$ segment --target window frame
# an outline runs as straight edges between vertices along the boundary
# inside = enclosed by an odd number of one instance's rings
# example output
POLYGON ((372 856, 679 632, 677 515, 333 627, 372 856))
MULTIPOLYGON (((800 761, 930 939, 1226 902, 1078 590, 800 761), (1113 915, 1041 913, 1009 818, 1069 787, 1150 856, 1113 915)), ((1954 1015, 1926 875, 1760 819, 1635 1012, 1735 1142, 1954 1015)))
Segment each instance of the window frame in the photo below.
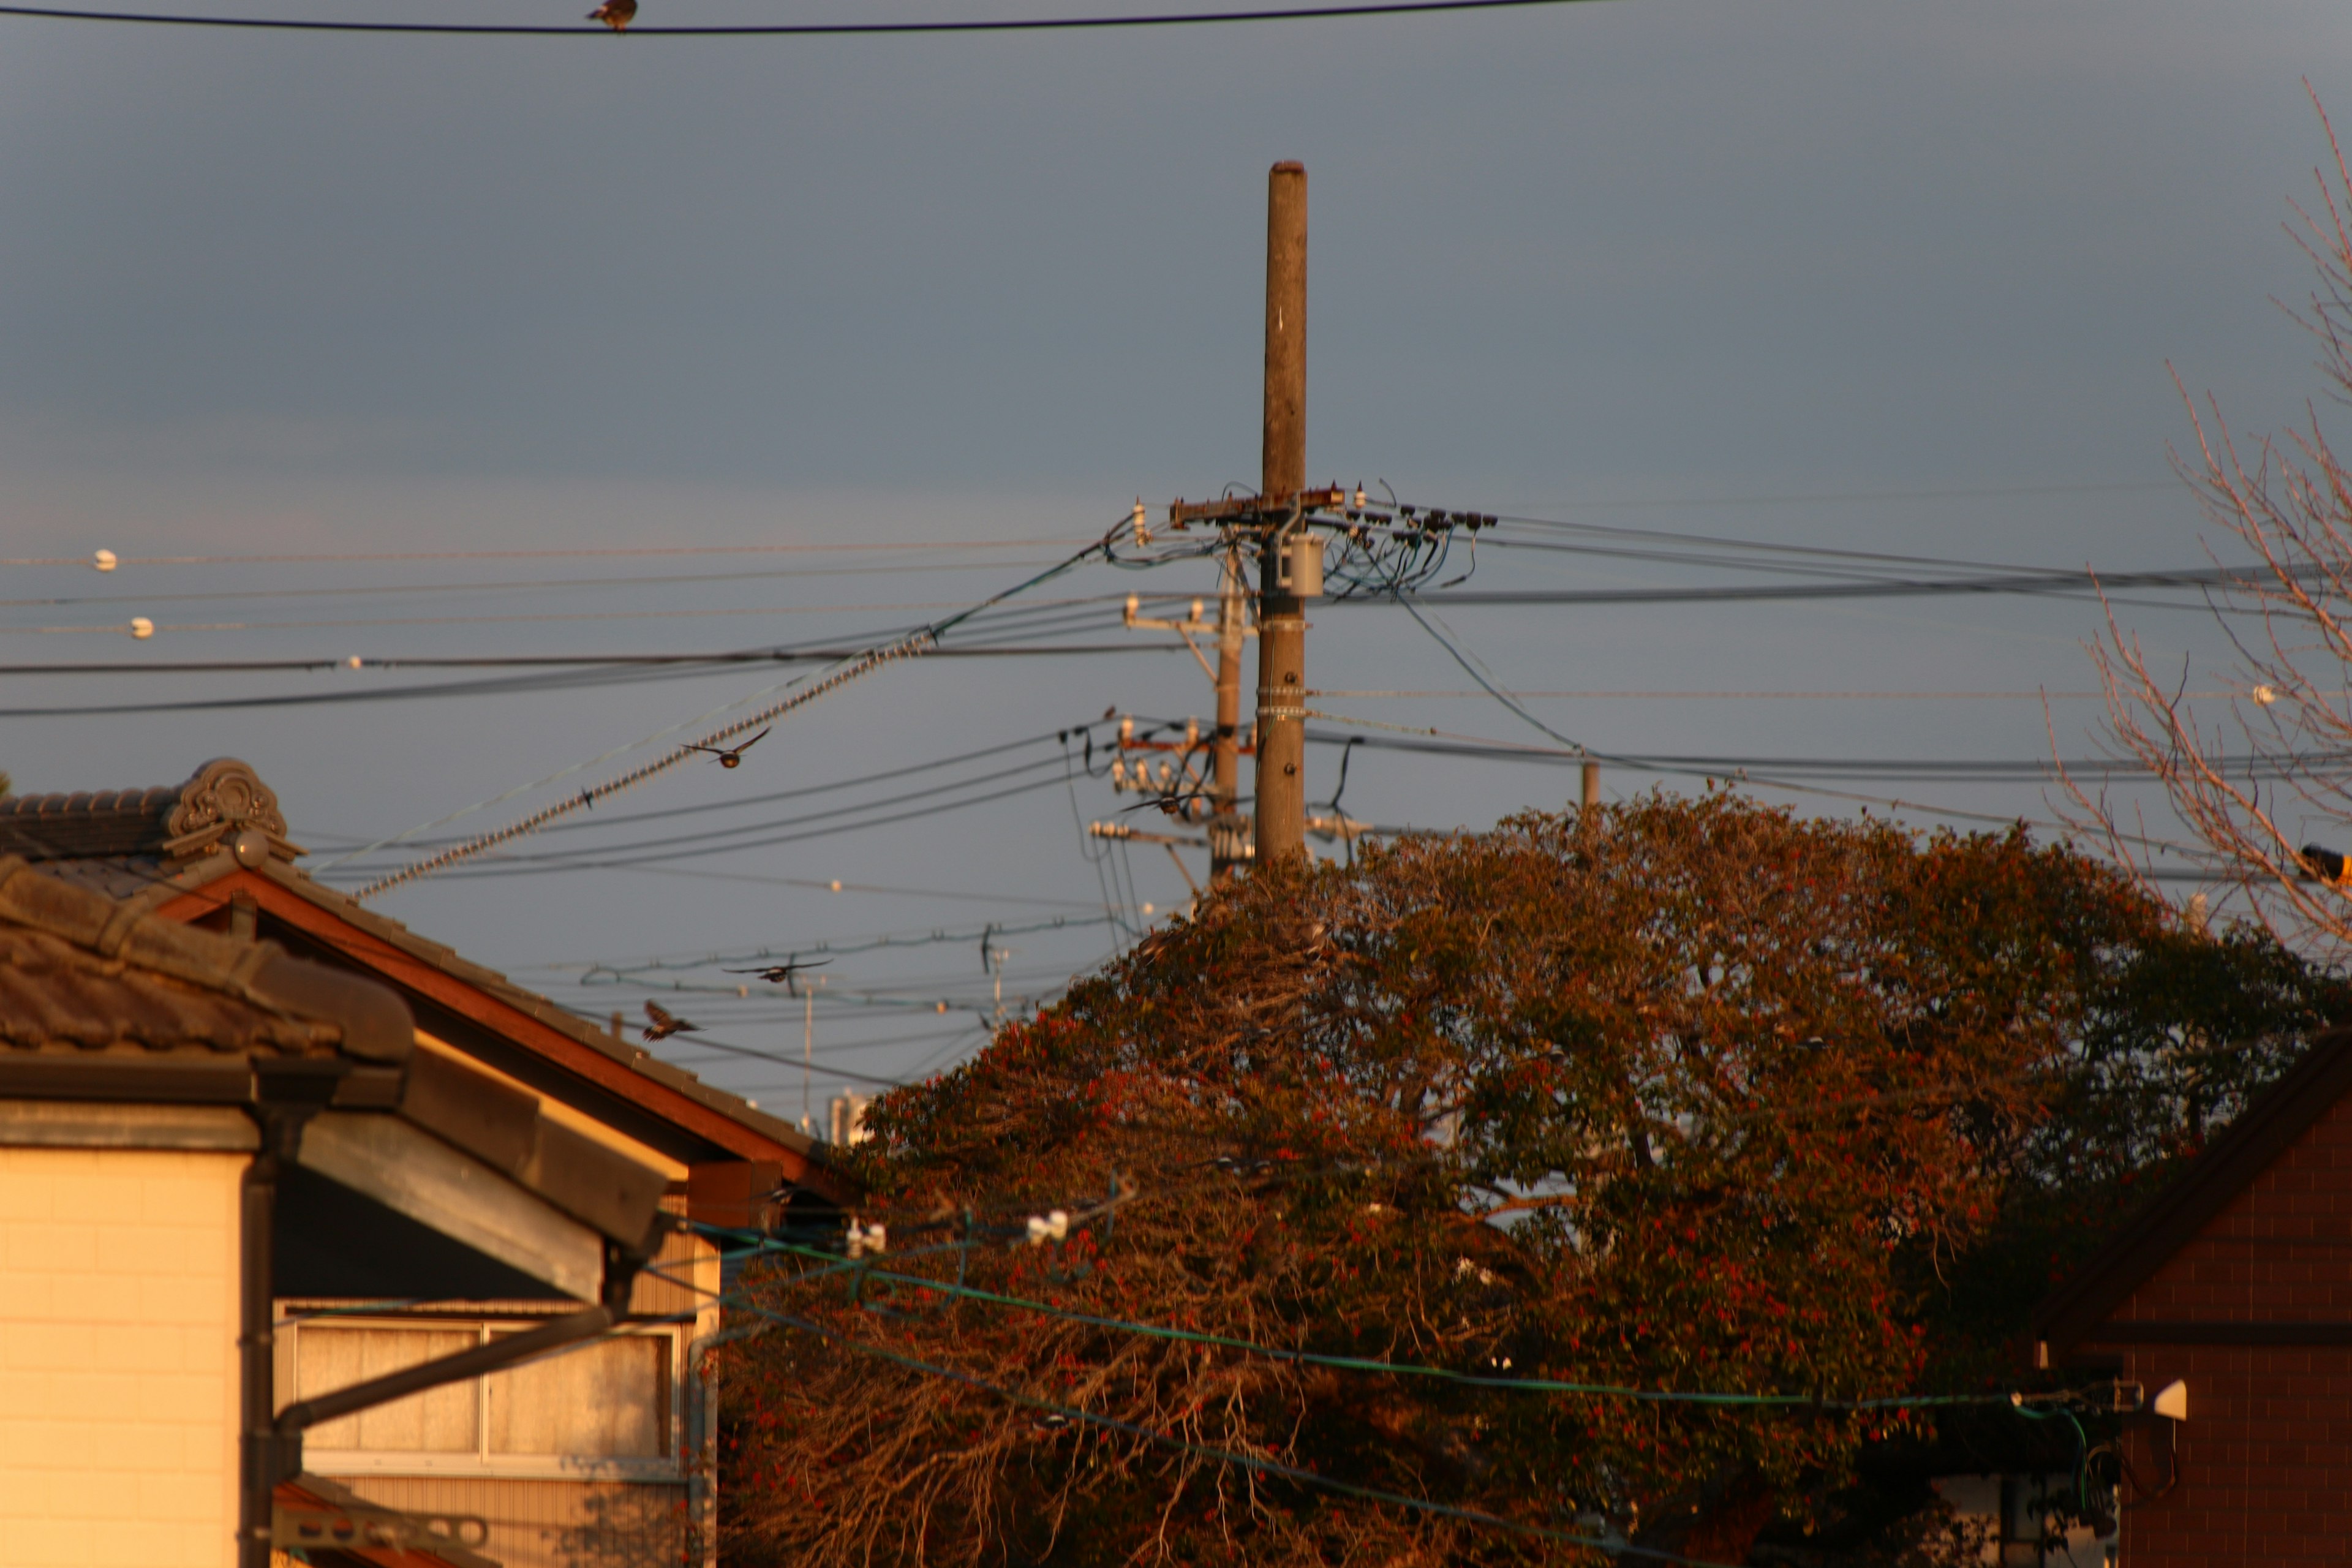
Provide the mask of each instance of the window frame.
MULTIPOLYGON (((623 1321, 608 1338, 636 1337, 659 1340, 667 1345, 667 1455, 653 1458, 497 1454, 489 1450, 489 1382, 496 1373, 464 1381, 474 1386, 475 1447, 471 1452, 339 1449, 304 1444, 303 1467, 322 1475, 455 1476, 514 1479, 681 1482, 688 1478, 683 1451, 687 1411, 683 1381, 684 1329, 679 1325, 623 1321)), ((305 1395, 299 1386, 299 1341, 303 1330, 471 1331, 478 1346, 495 1335, 544 1326, 548 1317, 508 1313, 419 1313, 415 1315, 304 1311, 299 1309, 278 1319, 280 1408, 305 1395)))

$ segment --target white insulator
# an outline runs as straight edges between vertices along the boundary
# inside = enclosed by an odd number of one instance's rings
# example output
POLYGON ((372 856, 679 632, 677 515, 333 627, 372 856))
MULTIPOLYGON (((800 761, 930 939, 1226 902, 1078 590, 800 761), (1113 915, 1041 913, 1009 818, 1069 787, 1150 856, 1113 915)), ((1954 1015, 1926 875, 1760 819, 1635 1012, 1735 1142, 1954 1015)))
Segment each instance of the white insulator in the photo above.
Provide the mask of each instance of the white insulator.
POLYGON ((95 569, 102 573, 113 572, 118 564, 118 557, 114 552, 106 548, 100 548, 93 553, 92 563, 95 569))
POLYGON ((1034 1246, 1042 1245, 1051 1233, 1048 1222, 1045 1217, 1032 1215, 1026 1221, 1027 1240, 1034 1246))
POLYGON ((155 627, 152 620, 143 616, 135 616, 131 621, 126 629, 134 639, 144 640, 151 638, 154 635, 155 627))
POLYGON ((1058 1242, 1066 1239, 1069 1227, 1069 1216, 1066 1211, 1057 1209, 1051 1212, 1046 1217, 1046 1231, 1053 1240, 1058 1242))

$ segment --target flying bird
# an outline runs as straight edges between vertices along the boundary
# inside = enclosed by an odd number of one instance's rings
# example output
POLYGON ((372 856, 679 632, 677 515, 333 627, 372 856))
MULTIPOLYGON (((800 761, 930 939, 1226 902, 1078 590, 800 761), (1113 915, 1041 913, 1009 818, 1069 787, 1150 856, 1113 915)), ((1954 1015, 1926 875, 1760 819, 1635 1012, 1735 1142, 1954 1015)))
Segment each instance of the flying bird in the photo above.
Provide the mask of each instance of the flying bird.
POLYGON ((723 768, 733 769, 740 765, 742 754, 771 731, 772 725, 733 748, 721 748, 698 744, 689 744, 683 749, 706 752, 714 755, 723 768))
POLYGON ((604 0, 597 9, 590 14, 586 19, 602 22, 617 34, 625 30, 635 17, 638 9, 636 0, 604 0))
POLYGON ((656 1042, 682 1031, 695 1031, 698 1026, 673 1015, 650 999, 644 1003, 644 1010, 650 1022, 642 1031, 643 1038, 648 1042, 656 1042))
POLYGON ((796 973, 828 964, 830 960, 804 962, 793 959, 781 964, 741 969, 727 969, 727 973, 741 974, 757 974, 770 983, 785 984, 789 994, 799 995, 795 980, 796 973))

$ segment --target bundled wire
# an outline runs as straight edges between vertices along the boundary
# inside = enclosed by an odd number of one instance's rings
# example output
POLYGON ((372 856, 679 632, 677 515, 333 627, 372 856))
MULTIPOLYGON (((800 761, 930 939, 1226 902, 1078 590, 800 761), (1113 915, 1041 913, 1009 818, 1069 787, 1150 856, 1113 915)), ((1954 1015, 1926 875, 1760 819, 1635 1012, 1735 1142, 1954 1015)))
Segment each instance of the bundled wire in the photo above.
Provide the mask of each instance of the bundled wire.
POLYGON ((359 889, 351 896, 360 901, 478 855, 645 781, 696 757, 704 750, 793 710, 886 664, 928 652, 934 642, 930 634, 924 631, 890 647, 864 655, 821 681, 709 734, 699 745, 681 745, 663 757, 607 783, 583 790, 499 830, 460 843, 359 889))
MULTIPOLYGON (((1494 1390, 1622 1399, 1636 1402, 1856 1413, 1950 1406, 1994 1406, 2049 1403, 2077 1397, 2071 1390, 2052 1394, 1924 1394, 1845 1399, 1810 1394, 1660 1390, 1470 1373, 1440 1366, 1296 1351, 1213 1333, 1086 1313, 1052 1303, 867 1265, 864 1271, 876 1279, 1132 1335, 1221 1349, 1288 1363, 1451 1383, 1494 1390)), ((731 1243, 728 1256, 781 1255, 832 1264, 837 1255, 821 1249, 746 1232, 697 1224, 692 1228, 715 1242, 731 1243)))

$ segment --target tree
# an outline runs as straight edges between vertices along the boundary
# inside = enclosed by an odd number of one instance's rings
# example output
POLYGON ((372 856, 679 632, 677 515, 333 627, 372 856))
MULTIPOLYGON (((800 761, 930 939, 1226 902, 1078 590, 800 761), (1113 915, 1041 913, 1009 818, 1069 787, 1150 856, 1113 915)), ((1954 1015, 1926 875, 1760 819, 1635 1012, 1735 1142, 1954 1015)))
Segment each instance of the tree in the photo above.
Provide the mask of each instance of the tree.
MULTIPOLYGON (((2110 611, 2105 637, 2093 650, 2107 700, 2106 732, 2117 752, 2157 780, 2189 842, 2166 844, 2098 790, 2068 777, 2074 825, 2105 836, 2120 859, 2144 866, 2165 849, 2186 855, 2242 894, 2248 910, 2286 941, 2343 952, 2352 942, 2344 851, 2352 850, 2352 795, 2345 783, 2352 721, 2343 696, 2352 660, 2352 472, 2334 450, 2315 407, 2305 426, 2243 445, 2210 397, 2203 412, 2183 393, 2193 432, 2193 453, 2174 453, 2175 468, 2194 491, 2218 542, 2233 542, 2251 555, 2251 564, 2222 563, 2211 602, 2235 656, 2218 674, 2232 695, 2216 710, 2184 696, 2183 673, 2158 668, 2110 611)), ((2317 346, 2317 366, 2330 401, 2352 402, 2352 174, 2315 94, 2333 166, 2315 171, 2319 200, 2288 228, 2313 266, 2316 286, 2294 321, 2317 346)))
POLYGON ((1965 1304, 1950 1289, 2029 1171, 2053 1193, 2171 1135, 2101 1089, 2248 1020, 2307 1026, 2315 1011, 2304 971, 2257 938, 2226 942, 2182 926, 2118 870, 2016 833, 1920 839, 1886 824, 1811 821, 1716 794, 1511 820, 1491 834, 1369 847, 1352 868, 1262 867, 940 1079, 876 1101, 863 1160, 899 1282, 801 1257, 749 1275, 755 1310, 793 1326, 736 1347, 726 1437, 729 1552, 744 1563, 1289 1564, 1581 1562, 1600 1534, 1694 1559, 1739 1562, 1762 1529, 1822 1526, 1859 1447, 1915 1420, 1836 1402, 1917 1392, 1936 1370, 1978 1378, 2013 1302, 1965 1304), (1677 1404, 1349 1370, 1117 1325, 1139 1322, 1291 1352, 1618 1388, 1818 1397, 1818 1406, 1677 1404), (2072 1094, 2095 1105, 2095 1158, 2049 1132, 2072 1094), (2153 973, 2187 954, 2204 967, 2175 994, 2153 973), (1064 1243, 1028 1244, 1055 1209, 1076 1215, 1064 1243), (1044 1307, 921 1289, 908 1276, 1044 1307), (1369 1491, 1485 1517, 1367 1500, 1369 1491))

